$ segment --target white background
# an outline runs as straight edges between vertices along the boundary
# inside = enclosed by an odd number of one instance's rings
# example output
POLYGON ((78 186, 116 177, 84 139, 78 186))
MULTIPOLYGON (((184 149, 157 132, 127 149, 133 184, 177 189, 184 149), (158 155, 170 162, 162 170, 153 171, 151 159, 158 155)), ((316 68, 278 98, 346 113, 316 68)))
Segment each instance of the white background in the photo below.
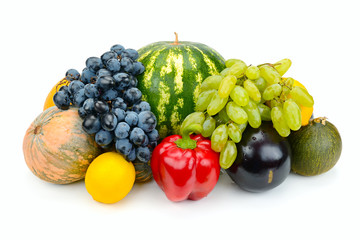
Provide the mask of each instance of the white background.
POLYGON ((1 1, 0 7, 1 115, 0 217, 1 221, 0 239, 132 239, 220 239, 345 239, 359 239, 359 175, 360 161, 358 152, 359 124, 358 98, 359 92, 360 46, 359 29, 360 17, 356 0, 329 1, 185 1, 65 1, 14 1, 1 1), (22 141, 26 130, 35 117, 42 112, 44 100, 54 84, 61 79, 69 68, 84 69, 86 57, 99 56, 114 44, 120 43, 129 48, 139 48, 153 42, 174 39, 174 31, 178 32, 180 40, 200 42, 214 48, 226 58, 239 58, 250 64, 274 62, 283 58, 291 58, 293 65, 287 74, 303 83, 315 99, 315 117, 326 116, 340 131, 343 142, 343 151, 338 164, 329 172, 316 177, 303 177, 291 174, 283 184, 268 192, 257 194, 242 191, 223 174, 211 194, 199 201, 169 202, 154 181, 144 184, 137 184, 123 200, 115 204, 107 205, 95 202, 87 192, 83 181, 65 186, 50 184, 36 178, 26 166, 22 151, 22 141))

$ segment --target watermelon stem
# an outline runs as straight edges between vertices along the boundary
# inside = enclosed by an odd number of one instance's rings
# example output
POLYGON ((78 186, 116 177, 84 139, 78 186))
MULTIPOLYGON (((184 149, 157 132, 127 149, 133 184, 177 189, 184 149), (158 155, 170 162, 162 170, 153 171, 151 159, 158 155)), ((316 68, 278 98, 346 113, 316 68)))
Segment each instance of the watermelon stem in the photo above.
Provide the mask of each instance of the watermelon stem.
POLYGON ((182 136, 182 138, 175 141, 176 146, 183 149, 193 149, 197 147, 197 141, 190 138, 190 135, 193 133, 201 133, 202 131, 202 126, 199 124, 192 124, 184 128, 182 136))
POLYGON ((175 40, 173 44, 172 42, 172 45, 179 45, 178 37, 178 33, 176 32, 174 32, 175 36, 175 40))

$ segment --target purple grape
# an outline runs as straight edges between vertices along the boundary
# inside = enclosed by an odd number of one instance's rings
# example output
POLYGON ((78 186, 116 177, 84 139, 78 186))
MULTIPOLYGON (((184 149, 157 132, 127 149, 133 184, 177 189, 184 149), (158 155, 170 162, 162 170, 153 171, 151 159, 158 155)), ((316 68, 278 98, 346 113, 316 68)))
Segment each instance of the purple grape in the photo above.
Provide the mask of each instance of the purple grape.
POLYGON ((120 108, 112 108, 111 112, 117 117, 118 122, 124 121, 125 117, 126 114, 124 110, 120 108))
POLYGON ((81 107, 86 99, 85 90, 86 89, 82 88, 77 92, 75 94, 73 100, 74 105, 77 107, 81 107))
POLYGON ((116 151, 127 156, 128 155, 129 155, 133 147, 134 146, 130 143, 129 139, 125 138, 126 139, 120 139, 116 140, 115 147, 116 151))
POLYGON ((122 45, 118 44, 114 45, 113 45, 110 50, 115 52, 118 54, 116 55, 121 55, 121 54, 125 49, 122 45))
POLYGON ((75 80, 71 82, 68 87, 68 91, 70 95, 74 96, 76 92, 77 92, 85 86, 82 82, 78 80, 75 80))
POLYGON ((115 82, 113 77, 111 76, 103 76, 99 78, 98 79, 96 83, 96 87, 97 85, 99 89, 103 91, 106 91, 114 87, 115 86, 115 82))
POLYGON ((156 126, 157 122, 155 115, 152 112, 148 111, 144 111, 140 113, 139 112, 138 118, 138 122, 137 126, 144 130, 146 132, 150 132, 154 130, 156 126))
POLYGON ((117 99, 118 93, 119 92, 114 89, 110 89, 106 91, 102 94, 101 99, 105 101, 111 101, 115 99, 116 97, 117 99))
POLYGON ((96 57, 89 57, 86 61, 86 67, 91 71, 94 73, 95 73, 103 67, 103 64, 100 58, 96 57))
POLYGON ((140 146, 144 143, 146 139, 146 135, 144 131, 140 128, 137 127, 133 128, 133 129, 130 134, 130 138, 129 138, 132 143, 138 146, 140 146))
POLYGON ((94 82, 96 79, 96 74, 87 68, 84 68, 81 75, 80 80, 85 84, 94 82))
POLYGON ((118 54, 114 51, 108 51, 104 53, 101 57, 101 59, 104 65, 106 65, 107 61, 110 59, 117 59, 118 54))
POLYGON ((89 134, 94 134, 98 132, 101 128, 101 124, 100 120, 97 116, 90 114, 92 115, 88 115, 84 120, 82 124, 84 130, 89 134))
POLYGON ((53 101, 58 108, 64 110, 70 109, 69 108, 71 101, 68 93, 63 91, 59 91, 53 95, 53 101))
POLYGON ((101 117, 101 125, 104 130, 108 131, 112 131, 116 128, 118 121, 117 122, 117 118, 114 113, 108 112, 106 113, 104 113, 101 117))
POLYGON ((69 69, 66 73, 65 75, 66 79, 70 82, 74 80, 79 80, 80 78, 80 73, 75 69, 69 69))
POLYGON ((96 98, 100 96, 100 93, 96 85, 95 84, 91 84, 89 83, 84 86, 85 92, 86 97, 91 98, 96 98))
POLYGON ((144 147, 139 147, 136 149, 136 153, 137 159, 138 159, 142 162, 147 162, 149 161, 151 157, 151 153, 149 149, 150 148, 144 147))
POLYGON ((109 111, 109 106, 107 102, 100 100, 98 100, 94 102, 94 108, 95 112, 100 113, 98 114, 102 114, 105 113, 109 111))
POLYGON ((116 138, 121 139, 128 138, 130 129, 130 126, 125 122, 122 122, 118 123, 118 124, 116 128, 115 127, 114 133, 116 137, 116 138))
POLYGON ((120 108, 126 111, 127 109, 127 105, 121 97, 119 97, 115 98, 112 102, 112 108, 120 108))
POLYGON ((128 123, 130 127, 133 127, 137 125, 138 121, 138 114, 132 111, 127 111, 126 114, 125 118, 125 122, 128 123))
POLYGON ((120 71, 120 67, 121 68, 119 60, 115 58, 113 58, 109 59, 106 63, 106 66, 108 70, 112 72, 116 72, 120 71))
POLYGON ((97 144, 101 146, 105 146, 109 145, 112 141, 113 139, 113 135, 108 131, 102 129, 96 133, 95 136, 95 140, 97 144))

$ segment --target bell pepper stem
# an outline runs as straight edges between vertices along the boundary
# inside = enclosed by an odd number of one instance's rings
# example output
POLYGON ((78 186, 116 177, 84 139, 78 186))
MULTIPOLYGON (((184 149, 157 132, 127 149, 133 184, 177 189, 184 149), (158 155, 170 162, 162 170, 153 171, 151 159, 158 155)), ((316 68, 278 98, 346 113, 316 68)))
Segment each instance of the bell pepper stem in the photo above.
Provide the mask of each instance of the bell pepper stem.
POLYGON ((197 143, 196 140, 191 139, 190 136, 193 133, 201 133, 202 131, 202 126, 199 124, 192 124, 190 125, 185 127, 182 134, 182 138, 175 141, 175 143, 179 148, 186 149, 193 149, 197 147, 197 143))

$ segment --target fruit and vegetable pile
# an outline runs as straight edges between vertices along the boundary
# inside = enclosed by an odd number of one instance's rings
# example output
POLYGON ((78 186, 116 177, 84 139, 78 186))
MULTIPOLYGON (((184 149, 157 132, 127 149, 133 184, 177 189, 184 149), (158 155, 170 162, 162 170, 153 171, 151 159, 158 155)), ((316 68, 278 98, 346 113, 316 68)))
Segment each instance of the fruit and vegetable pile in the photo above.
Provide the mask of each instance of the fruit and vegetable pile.
POLYGON ((306 176, 318 175, 329 171, 339 160, 342 148, 341 137, 336 127, 324 117, 313 118, 314 99, 299 81, 285 75, 292 63, 290 59, 283 59, 277 62, 252 65, 238 59, 225 59, 215 50, 203 44, 191 42, 179 42, 177 34, 174 42, 156 42, 137 50, 126 48, 119 44, 113 46, 99 57, 89 57, 85 62, 85 67, 81 72, 70 68, 65 75, 53 88, 45 101, 44 110, 33 122, 26 132, 23 142, 24 157, 29 169, 42 180, 57 184, 68 184, 84 179, 86 188, 95 201, 114 204, 129 194, 134 184, 146 182, 153 178, 170 201, 198 200, 207 196, 213 189, 222 173, 227 175, 242 189, 252 192, 260 192, 269 190, 281 184, 291 172, 306 176))

